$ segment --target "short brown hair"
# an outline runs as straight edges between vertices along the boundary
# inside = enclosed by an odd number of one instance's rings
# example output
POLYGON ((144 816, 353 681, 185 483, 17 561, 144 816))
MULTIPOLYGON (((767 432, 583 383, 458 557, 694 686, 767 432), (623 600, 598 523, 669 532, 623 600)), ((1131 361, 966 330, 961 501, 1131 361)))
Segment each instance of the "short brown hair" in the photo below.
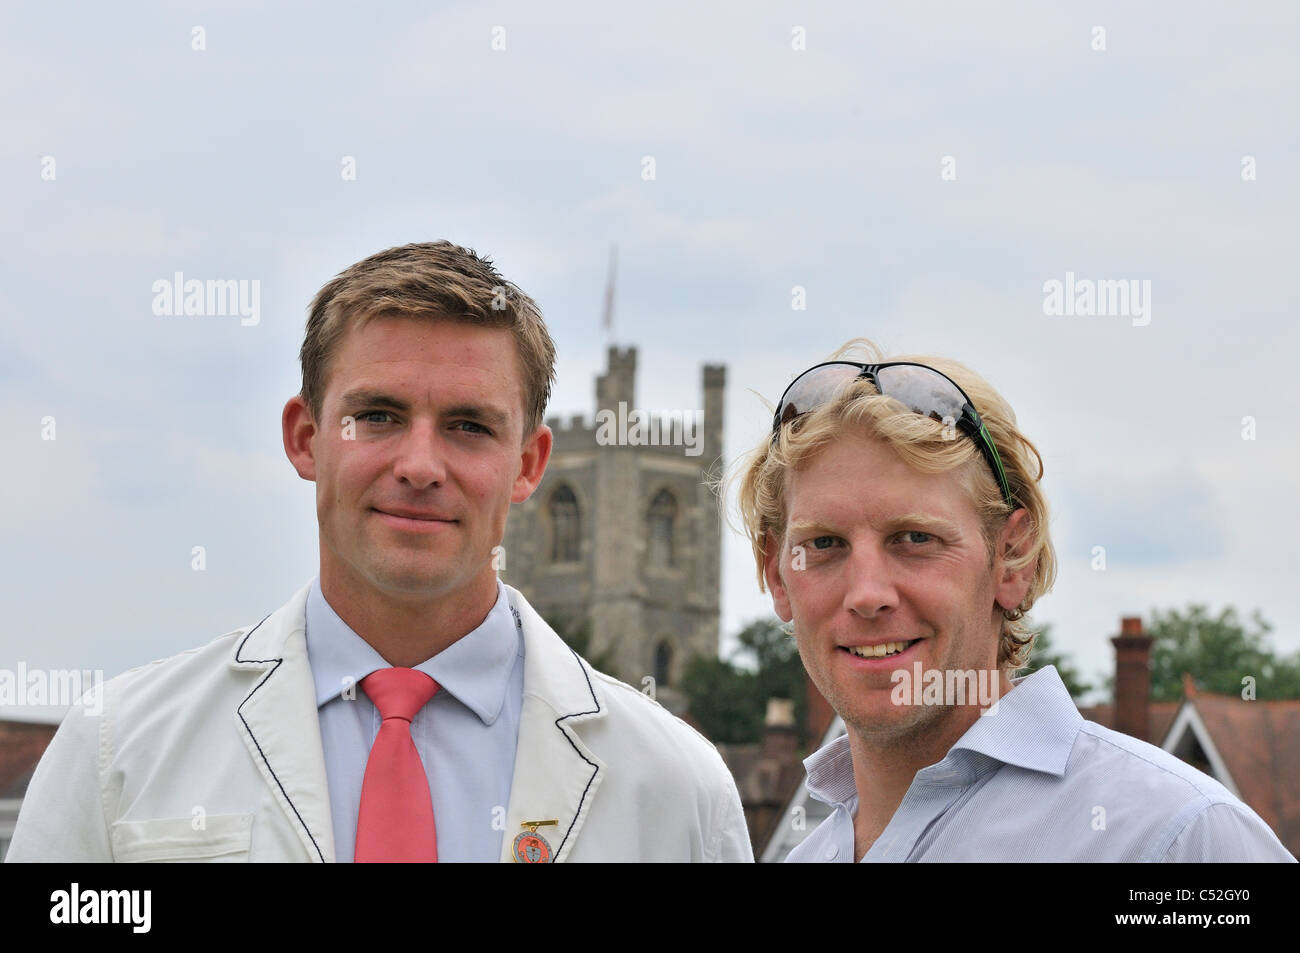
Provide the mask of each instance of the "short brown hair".
MULTIPOLYGON (((834 400, 781 429, 775 445, 768 436, 738 464, 730 479, 739 482, 739 512, 756 561, 760 591, 764 591, 765 550, 769 535, 783 541, 786 529, 786 472, 807 466, 815 456, 849 431, 887 442, 911 468, 928 473, 957 471, 979 517, 990 570, 996 536, 1012 513, 985 459, 971 439, 949 440, 941 423, 909 411, 892 398, 882 396, 868 380, 860 379, 843 388, 834 400)), ((1014 609, 1003 609, 997 666, 1013 671, 1026 666, 1035 636, 1022 619, 1038 599, 1052 588, 1056 573, 1056 557, 1049 530, 1050 509, 1041 485, 1044 464, 1035 446, 1019 429, 1011 406, 984 378, 957 361, 929 355, 885 356, 875 342, 859 337, 848 342, 827 359, 881 363, 894 360, 924 363, 947 375, 961 387, 976 406, 998 450, 1014 500, 1029 513, 1028 543, 1020 557, 1006 561, 1007 568, 1016 569, 1032 564, 1036 567, 1024 600, 1014 609)))
POLYGON ((488 258, 446 241, 395 246, 354 264, 323 286, 311 303, 300 358, 302 369, 302 396, 317 423, 321 420, 325 387, 333 357, 348 329, 362 327, 376 317, 397 316, 461 322, 478 326, 511 329, 516 344, 522 376, 525 418, 524 440, 542 423, 554 379, 555 348, 536 302, 501 276, 488 258))

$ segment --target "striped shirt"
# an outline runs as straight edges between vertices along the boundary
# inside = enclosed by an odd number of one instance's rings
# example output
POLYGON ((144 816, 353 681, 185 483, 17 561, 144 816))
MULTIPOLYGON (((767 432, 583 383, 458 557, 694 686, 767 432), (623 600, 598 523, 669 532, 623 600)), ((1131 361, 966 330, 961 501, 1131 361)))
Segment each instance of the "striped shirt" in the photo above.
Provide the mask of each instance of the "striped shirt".
MULTIPOLYGON (((941 761, 918 771, 888 825, 860 860, 867 862, 997 861, 1101 861, 1130 862, 1261 861, 1296 862, 1261 818, 1217 781, 1157 747, 1083 719, 1053 666, 1013 681, 1015 687, 999 700, 997 713, 978 718, 941 761)), ((834 810, 787 858, 787 862, 850 862, 855 859, 854 820, 858 804, 848 735, 842 735, 805 760, 808 793, 834 810)))

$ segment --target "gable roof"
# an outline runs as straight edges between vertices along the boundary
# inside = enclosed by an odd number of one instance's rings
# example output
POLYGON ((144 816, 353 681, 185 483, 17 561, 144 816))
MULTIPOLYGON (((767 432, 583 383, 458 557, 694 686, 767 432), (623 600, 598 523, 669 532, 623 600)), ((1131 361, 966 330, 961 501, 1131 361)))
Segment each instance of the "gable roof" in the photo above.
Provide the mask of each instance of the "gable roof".
POLYGON ((1247 700, 1234 696, 1199 693, 1186 700, 1162 747, 1182 757, 1195 741, 1204 753, 1218 779, 1242 798, 1273 830, 1292 853, 1300 853, 1300 700, 1247 700), (1202 735, 1209 735, 1209 747, 1204 743, 1202 735))

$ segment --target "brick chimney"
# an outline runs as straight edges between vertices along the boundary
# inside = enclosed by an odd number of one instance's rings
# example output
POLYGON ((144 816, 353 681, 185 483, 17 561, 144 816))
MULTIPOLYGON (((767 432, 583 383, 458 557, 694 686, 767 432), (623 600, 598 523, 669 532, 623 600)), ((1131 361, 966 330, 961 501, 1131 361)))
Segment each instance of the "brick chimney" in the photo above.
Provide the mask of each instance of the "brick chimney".
POLYGON ((1110 639, 1115 648, 1116 666, 1113 729, 1147 742, 1150 722, 1150 654, 1153 638, 1143 633, 1141 617, 1122 617, 1121 634, 1110 639))
POLYGON ((762 748, 763 758, 776 760, 784 764, 797 760, 799 737, 794 715, 794 702, 787 699, 769 698, 767 703, 762 748))

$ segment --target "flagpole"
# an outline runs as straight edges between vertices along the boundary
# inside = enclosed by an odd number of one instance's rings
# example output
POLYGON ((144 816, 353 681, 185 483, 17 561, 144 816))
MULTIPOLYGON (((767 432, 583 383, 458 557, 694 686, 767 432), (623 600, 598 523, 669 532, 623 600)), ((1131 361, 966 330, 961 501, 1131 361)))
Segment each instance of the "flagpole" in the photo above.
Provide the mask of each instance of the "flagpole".
POLYGON ((602 321, 602 325, 605 332, 607 346, 612 344, 615 288, 617 267, 617 244, 610 244, 610 255, 602 321))

